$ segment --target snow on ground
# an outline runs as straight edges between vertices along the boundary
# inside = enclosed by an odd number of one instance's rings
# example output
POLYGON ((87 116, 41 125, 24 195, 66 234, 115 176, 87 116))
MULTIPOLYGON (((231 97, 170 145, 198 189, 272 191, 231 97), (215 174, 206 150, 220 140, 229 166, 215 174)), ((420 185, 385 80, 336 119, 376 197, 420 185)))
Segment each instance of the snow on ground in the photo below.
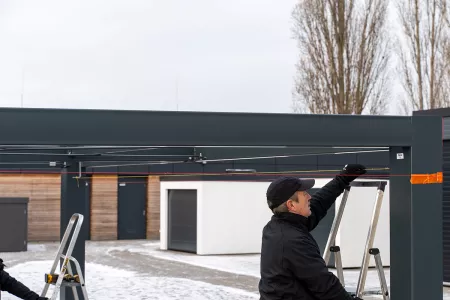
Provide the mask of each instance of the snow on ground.
MULTIPOLYGON (((149 242, 137 247, 133 246, 112 247, 108 249, 108 252, 115 251, 127 251, 144 255, 149 255, 156 258, 180 262, 216 270, 237 274, 256 277, 260 277, 260 254, 238 255, 198 255, 186 253, 170 251, 163 251, 159 250, 160 242, 149 242)), ((344 278, 346 285, 356 287, 359 276, 359 270, 344 270, 344 278)), ((379 289, 379 280, 378 275, 375 269, 370 269, 366 281, 366 287, 370 289, 373 288, 379 289)), ((385 275, 388 286, 390 281, 390 277, 389 268, 385 268, 385 275)), ((334 268, 329 270, 336 274, 334 268)))
POLYGON ((260 260, 260 255, 255 254, 231 255, 207 255, 205 256, 187 253, 171 251, 164 251, 160 250, 160 242, 150 242, 135 246, 126 246, 112 247, 108 249, 108 252, 115 251, 126 251, 134 253, 138 253, 144 255, 149 255, 153 257, 166 260, 175 261, 212 269, 232 273, 256 277, 260 276, 259 270, 260 260))
MULTIPOLYGON (((251 276, 259 278, 260 254, 234 255, 198 255, 180 252, 160 250, 160 242, 148 242, 137 246, 120 246, 110 247, 106 252, 117 251, 126 251, 134 253, 138 253, 144 255, 149 255, 153 257, 170 261, 175 261, 226 272, 243 275, 251 276)), ((366 284, 366 290, 380 290, 380 284, 378 275, 375 269, 371 268, 367 273, 366 284)), ((346 287, 356 287, 358 282, 360 270, 344 270, 344 279, 346 287)), ((450 300, 450 288, 445 287, 443 300, 450 300)), ((387 284, 390 286, 390 271, 388 267, 384 269, 387 284)), ((382 299, 382 295, 370 295, 375 299, 382 299)), ((337 275, 336 270, 330 269, 333 273, 337 275)))
MULTIPOLYGON (((153 242, 146 240, 140 241, 118 241, 86 242, 86 258, 87 289, 91 300, 122 299, 133 300, 142 299, 176 300, 210 300, 232 299, 241 300, 259 299, 257 291, 257 284, 259 276, 259 254, 247 255, 219 255, 203 256, 180 252, 159 250, 159 242, 153 242), (232 276, 217 273, 216 271, 226 272, 232 276), (182 268, 187 268, 185 272, 176 272, 182 268), (246 275, 243 277, 234 279, 236 275, 246 275), (201 271, 197 267, 203 267, 205 271, 201 271), (214 276, 210 281, 206 276, 214 276), (186 278, 179 278, 187 274, 186 278)), ((38 244, 30 243, 27 252, 9 253, 0 253, 7 263, 7 271, 39 294, 44 287, 43 274, 50 271, 56 245, 49 243, 38 244)), ((357 283, 359 270, 344 270, 346 285, 354 287, 357 283)), ((368 289, 374 288, 379 290, 379 283, 376 271, 371 269, 368 274, 366 285, 368 289)), ((2 293, 2 300, 16 300, 17 298, 6 293, 2 293)), ((450 288, 444 288, 444 295, 443 300, 450 300, 450 288)), ((385 272, 388 285, 390 281, 389 268, 385 272)), ((366 299, 383 299, 380 295, 363 298, 366 299)))
MULTIPOLYGON (((194 300, 239 299, 243 300, 258 299, 256 294, 228 287, 215 285, 193 280, 167 277, 155 277, 140 275, 133 272, 92 263, 86 263, 86 273, 91 275, 86 283, 89 299, 100 300, 120 299, 135 300, 151 299, 166 300, 190 299, 194 300)), ((39 293, 43 290, 44 286, 43 281, 43 270, 49 270, 49 266, 52 266, 52 261, 31 261, 26 263, 16 265, 6 270, 12 275, 19 279, 33 290, 39 293)), ((7 293, 2 293, 2 300, 16 300, 17 298, 7 293)), ((53 286, 51 286, 46 296, 50 296, 53 292, 53 286)))

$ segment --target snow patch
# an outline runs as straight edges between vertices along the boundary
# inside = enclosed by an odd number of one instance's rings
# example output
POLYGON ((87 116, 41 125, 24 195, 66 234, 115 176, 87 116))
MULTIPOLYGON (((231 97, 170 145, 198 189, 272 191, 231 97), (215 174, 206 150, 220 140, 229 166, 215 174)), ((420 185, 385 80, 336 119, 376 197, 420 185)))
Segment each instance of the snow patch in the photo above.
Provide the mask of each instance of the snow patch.
POLYGON ((45 245, 41 244, 39 244, 29 243, 27 246, 27 250, 31 252, 43 252, 47 251, 47 247, 45 245))

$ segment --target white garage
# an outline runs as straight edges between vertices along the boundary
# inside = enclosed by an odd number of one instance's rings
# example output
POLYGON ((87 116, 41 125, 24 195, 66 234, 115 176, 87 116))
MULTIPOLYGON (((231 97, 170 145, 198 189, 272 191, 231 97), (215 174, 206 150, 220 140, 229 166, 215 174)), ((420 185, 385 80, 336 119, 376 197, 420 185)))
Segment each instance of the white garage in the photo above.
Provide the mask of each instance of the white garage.
MULTIPOLYGON (((193 178, 176 181, 161 181, 160 225, 161 249, 188 252, 200 255, 235 254, 251 254, 260 253, 262 229, 271 218, 272 214, 267 205, 265 193, 270 182, 266 181, 236 180, 205 180, 193 178)), ((347 202, 336 239, 336 245, 340 246, 343 268, 361 267, 363 254, 377 192, 377 187, 352 187, 347 202)), ((373 247, 380 249, 384 266, 390 266, 389 207, 389 181, 385 190, 373 247)), ((342 194, 322 222, 312 232, 323 253, 332 225, 342 198, 342 194)), ((316 178, 316 184, 311 193, 326 184, 330 179, 316 178)), ((330 266, 334 266, 333 256, 330 262, 330 266)), ((372 258, 370 266, 375 266, 372 258)), ((357 181, 375 181, 366 179, 357 181)))

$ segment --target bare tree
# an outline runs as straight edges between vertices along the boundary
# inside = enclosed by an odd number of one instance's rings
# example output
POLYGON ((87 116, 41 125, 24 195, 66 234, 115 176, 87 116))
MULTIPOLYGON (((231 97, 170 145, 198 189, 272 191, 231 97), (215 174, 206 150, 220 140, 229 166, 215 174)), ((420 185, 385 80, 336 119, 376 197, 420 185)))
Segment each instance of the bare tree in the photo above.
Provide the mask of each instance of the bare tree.
POLYGON ((448 11, 450 0, 397 0, 398 15, 401 23, 403 36, 399 40, 398 52, 400 57, 401 65, 402 84, 406 95, 402 102, 404 112, 408 114, 413 110, 420 110, 437 108, 449 106, 450 102, 450 60, 449 56, 450 46, 450 28, 448 11))
POLYGON ((299 0, 293 11, 294 26, 293 30, 300 52, 299 60, 296 66, 297 72, 295 83, 293 102, 293 111, 327 114, 361 114, 366 111, 371 114, 383 114, 389 101, 390 89, 389 74, 388 70, 390 41, 385 27, 387 15, 388 0, 299 0))
MULTIPOLYGON (((450 27, 450 2, 448 1, 447 1, 445 6, 446 14, 446 23, 449 29, 450 27)), ((447 64, 450 66, 450 42, 449 40, 450 38, 447 34, 447 41, 446 46, 447 44, 446 51, 446 56, 447 64)), ((449 82, 450 80, 450 67, 447 70, 448 70, 447 75, 449 78, 449 82)), ((450 81, 448 84, 450 85, 450 81)))

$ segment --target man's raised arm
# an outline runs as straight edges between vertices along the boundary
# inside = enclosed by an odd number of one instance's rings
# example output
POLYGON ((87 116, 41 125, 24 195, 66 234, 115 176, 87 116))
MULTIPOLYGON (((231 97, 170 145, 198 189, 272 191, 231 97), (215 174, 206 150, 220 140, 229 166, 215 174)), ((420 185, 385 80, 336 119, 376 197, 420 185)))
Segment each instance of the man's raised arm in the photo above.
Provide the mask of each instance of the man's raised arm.
POLYGON ((348 164, 343 169, 343 170, 324 186, 311 196, 310 202, 311 214, 308 219, 308 228, 311 232, 326 215, 328 210, 349 184, 358 177, 366 173, 366 169, 363 165, 357 164, 348 164))

